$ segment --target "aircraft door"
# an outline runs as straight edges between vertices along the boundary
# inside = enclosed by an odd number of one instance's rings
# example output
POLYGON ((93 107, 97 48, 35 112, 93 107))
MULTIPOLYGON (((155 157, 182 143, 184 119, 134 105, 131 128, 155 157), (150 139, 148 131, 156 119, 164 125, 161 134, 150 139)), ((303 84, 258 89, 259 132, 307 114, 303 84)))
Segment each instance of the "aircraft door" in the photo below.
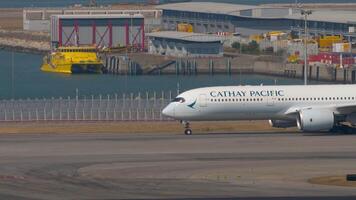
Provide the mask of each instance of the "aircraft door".
POLYGON ((199 106, 202 107, 207 107, 207 98, 206 94, 201 94, 199 97, 199 106))
POLYGON ((276 99, 275 97, 267 97, 267 106, 274 106, 276 99))

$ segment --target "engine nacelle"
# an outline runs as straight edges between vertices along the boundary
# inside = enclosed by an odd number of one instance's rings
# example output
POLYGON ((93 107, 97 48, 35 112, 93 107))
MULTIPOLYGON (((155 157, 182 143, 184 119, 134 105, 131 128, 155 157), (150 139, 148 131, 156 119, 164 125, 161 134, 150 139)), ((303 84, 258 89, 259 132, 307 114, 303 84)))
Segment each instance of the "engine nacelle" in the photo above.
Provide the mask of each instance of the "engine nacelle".
POLYGON ((296 120, 269 120, 269 123, 272 127, 277 128, 285 128, 296 127, 297 125, 297 124, 296 120))
POLYGON ((301 110, 297 118, 297 125, 300 130, 304 132, 327 131, 333 128, 335 123, 335 117, 333 112, 329 110, 325 109, 307 109, 305 110, 301 110))

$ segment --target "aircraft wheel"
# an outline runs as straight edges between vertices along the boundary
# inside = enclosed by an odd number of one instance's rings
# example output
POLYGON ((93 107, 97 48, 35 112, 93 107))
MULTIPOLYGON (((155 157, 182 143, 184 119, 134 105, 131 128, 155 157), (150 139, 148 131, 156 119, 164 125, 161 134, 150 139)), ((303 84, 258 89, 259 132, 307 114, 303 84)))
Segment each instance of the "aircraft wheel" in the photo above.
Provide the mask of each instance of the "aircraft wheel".
POLYGON ((192 135, 192 130, 191 129, 187 129, 184 131, 185 135, 192 135))

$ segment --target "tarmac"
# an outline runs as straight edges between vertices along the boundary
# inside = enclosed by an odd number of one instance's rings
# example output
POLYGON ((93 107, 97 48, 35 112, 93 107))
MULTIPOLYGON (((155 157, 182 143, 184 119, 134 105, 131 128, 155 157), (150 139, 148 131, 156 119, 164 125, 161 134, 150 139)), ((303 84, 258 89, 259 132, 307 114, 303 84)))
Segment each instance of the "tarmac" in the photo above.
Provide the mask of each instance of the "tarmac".
POLYGON ((59 134, 0 134, 0 199, 249 199, 356 199, 356 188, 350 187, 317 185, 309 183, 308 178, 356 173, 356 135, 326 135, 322 134, 306 135, 295 133, 221 133, 199 134, 188 136, 170 133, 144 134, 126 134, 108 133, 72 134, 63 133, 59 134))

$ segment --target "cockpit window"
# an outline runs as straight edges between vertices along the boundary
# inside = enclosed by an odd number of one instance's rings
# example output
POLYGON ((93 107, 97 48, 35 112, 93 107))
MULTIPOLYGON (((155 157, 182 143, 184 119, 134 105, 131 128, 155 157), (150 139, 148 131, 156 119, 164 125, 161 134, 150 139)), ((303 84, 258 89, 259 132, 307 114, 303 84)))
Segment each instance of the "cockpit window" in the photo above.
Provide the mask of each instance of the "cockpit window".
POLYGON ((176 97, 178 98, 175 98, 171 101, 173 102, 177 102, 181 103, 185 102, 185 99, 181 97, 176 97))

